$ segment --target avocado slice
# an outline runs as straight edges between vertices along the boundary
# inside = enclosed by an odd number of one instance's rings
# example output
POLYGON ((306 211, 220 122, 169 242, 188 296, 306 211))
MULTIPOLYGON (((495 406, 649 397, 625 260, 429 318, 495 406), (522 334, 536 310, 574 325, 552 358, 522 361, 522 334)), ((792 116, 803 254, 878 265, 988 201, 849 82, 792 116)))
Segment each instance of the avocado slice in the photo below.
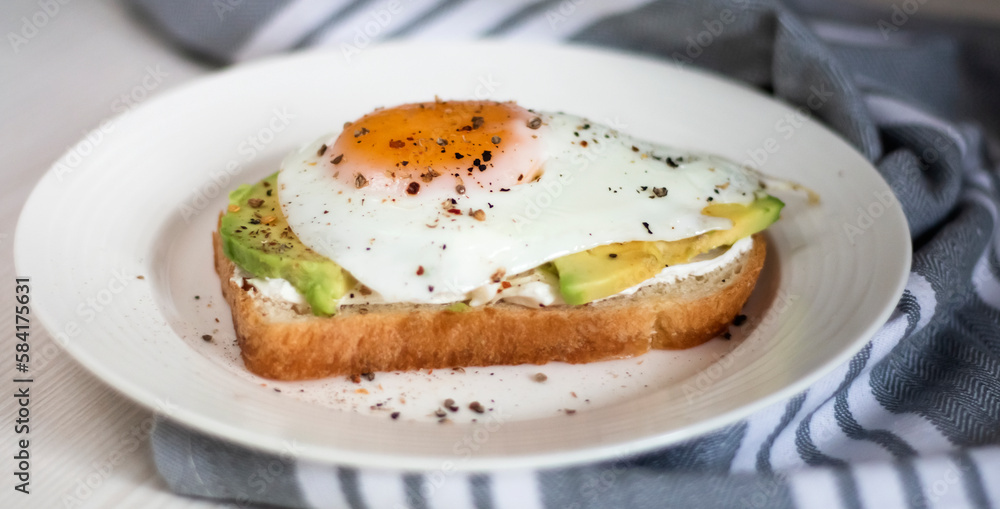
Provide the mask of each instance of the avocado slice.
POLYGON ((311 306, 315 315, 328 316, 336 313, 339 299, 357 282, 336 263, 305 246, 290 229, 279 204, 277 186, 277 172, 254 185, 243 185, 229 194, 229 206, 220 223, 220 233, 224 254, 240 268, 257 277, 285 279, 297 289, 311 306))
POLYGON ((730 245, 742 238, 763 230, 778 219, 784 203, 774 197, 767 195, 747 205, 733 203, 729 204, 711 204, 703 209, 703 214, 730 219, 734 225, 728 230, 714 230, 689 238, 676 241, 639 241, 606 245, 554 259, 552 263, 558 272, 561 294, 568 304, 579 305, 616 294, 656 275, 666 266, 686 263, 697 255, 721 246, 730 245))

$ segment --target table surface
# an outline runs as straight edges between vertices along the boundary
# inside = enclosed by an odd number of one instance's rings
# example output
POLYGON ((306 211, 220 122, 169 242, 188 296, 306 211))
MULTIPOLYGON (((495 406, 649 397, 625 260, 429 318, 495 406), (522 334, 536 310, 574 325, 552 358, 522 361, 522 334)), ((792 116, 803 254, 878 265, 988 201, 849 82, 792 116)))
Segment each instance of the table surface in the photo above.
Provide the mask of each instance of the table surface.
MULTIPOLYGON (((0 28, 4 35, 0 56, 0 160, 4 165, 0 201, 0 214, 9 219, 0 223, 0 285, 7 296, 14 294, 13 237, 18 215, 35 183, 59 156, 86 133, 114 114, 117 99, 141 84, 149 69, 167 75, 149 95, 155 95, 213 70, 183 56, 160 41, 118 2, 51 2, 59 7, 35 33, 22 31, 25 17, 31 18, 43 9, 36 1, 4 2, 0 8, 0 28), (33 34, 15 48, 9 37, 9 32, 33 34)), ((0 439, 6 457, 18 438, 30 438, 30 496, 13 491, 14 477, 6 473, 0 491, 0 507, 126 507, 167 508, 216 507, 220 505, 173 495, 156 472, 150 451, 148 429, 154 414, 125 398, 80 367, 69 355, 49 347, 53 340, 36 327, 31 330, 32 373, 29 435, 13 435, 17 401, 9 396, 0 400, 2 427, 0 439)), ((13 313, 9 310, 0 315, 3 330, 13 330, 13 313)), ((13 370, 5 366, 4 394, 11 390, 13 370)), ((4 335, 2 351, 11 352, 13 336, 4 335)), ((13 465, 9 459, 4 461, 4 472, 13 465)))

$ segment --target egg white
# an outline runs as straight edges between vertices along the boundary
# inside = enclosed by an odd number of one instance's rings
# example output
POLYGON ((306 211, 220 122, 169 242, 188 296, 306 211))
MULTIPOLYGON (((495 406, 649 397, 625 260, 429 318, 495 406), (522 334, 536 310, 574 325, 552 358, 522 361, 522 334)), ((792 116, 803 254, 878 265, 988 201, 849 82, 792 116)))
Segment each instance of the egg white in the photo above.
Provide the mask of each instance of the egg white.
POLYGON ((326 136, 286 157, 278 181, 279 200, 291 229, 306 246, 335 261, 388 302, 439 303, 463 300, 467 293, 490 282, 496 275, 520 273, 567 254, 617 242, 684 239, 710 230, 731 228, 730 220, 702 215, 702 208, 712 203, 751 203, 762 187, 756 173, 722 157, 685 151, 634 139, 613 129, 573 115, 539 113, 544 123, 537 131, 544 173, 539 180, 501 189, 469 187, 464 194, 421 193, 415 196, 389 198, 376 190, 348 186, 333 177, 317 155, 318 147, 333 140, 326 136), (483 222, 468 214, 477 209, 486 213, 483 222), (666 196, 656 196, 653 188, 666 188, 666 196), (461 215, 448 212, 448 208, 461 210, 461 215))

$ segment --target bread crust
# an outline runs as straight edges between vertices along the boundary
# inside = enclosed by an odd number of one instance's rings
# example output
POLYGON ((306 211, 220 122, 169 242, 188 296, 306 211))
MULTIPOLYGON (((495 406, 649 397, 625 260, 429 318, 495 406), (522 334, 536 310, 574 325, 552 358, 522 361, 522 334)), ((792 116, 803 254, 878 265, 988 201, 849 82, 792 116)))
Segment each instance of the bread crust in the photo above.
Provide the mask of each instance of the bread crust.
POLYGON ((344 313, 325 318, 284 312, 251 290, 242 288, 231 280, 236 266, 223 254, 219 233, 213 233, 216 272, 220 275, 223 294, 231 307, 234 326, 245 365, 252 373, 275 380, 299 380, 370 372, 551 362, 581 363, 640 355, 652 349, 682 349, 697 346, 724 332, 745 303, 757 281, 766 256, 766 243, 762 234, 753 235, 753 245, 738 260, 695 281, 684 280, 685 284, 648 286, 630 296, 620 296, 581 306, 555 306, 537 309, 502 303, 457 312, 444 309, 448 306, 394 307, 367 312, 344 313))

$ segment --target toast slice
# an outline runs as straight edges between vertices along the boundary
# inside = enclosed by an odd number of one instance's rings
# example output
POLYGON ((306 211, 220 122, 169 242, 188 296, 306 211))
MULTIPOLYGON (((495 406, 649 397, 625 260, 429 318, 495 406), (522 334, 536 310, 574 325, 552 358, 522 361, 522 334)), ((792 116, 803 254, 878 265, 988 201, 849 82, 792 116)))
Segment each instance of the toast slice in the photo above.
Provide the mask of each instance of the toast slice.
POLYGON ((697 346, 724 332, 747 300, 756 283, 766 256, 766 242, 761 234, 754 234, 752 247, 731 262, 707 274, 669 283, 646 286, 631 295, 621 295, 584 305, 531 308, 501 302, 464 311, 449 311, 446 305, 391 304, 347 307, 333 317, 319 317, 296 310, 292 305, 262 297, 251 284, 237 285, 232 279, 236 267, 223 253, 218 232, 213 235, 216 273, 220 276, 223 294, 230 305, 241 354, 247 368, 256 375, 279 380, 300 380, 370 372, 530 363, 539 365, 551 361, 581 363, 636 356, 654 349, 682 349, 697 346))

